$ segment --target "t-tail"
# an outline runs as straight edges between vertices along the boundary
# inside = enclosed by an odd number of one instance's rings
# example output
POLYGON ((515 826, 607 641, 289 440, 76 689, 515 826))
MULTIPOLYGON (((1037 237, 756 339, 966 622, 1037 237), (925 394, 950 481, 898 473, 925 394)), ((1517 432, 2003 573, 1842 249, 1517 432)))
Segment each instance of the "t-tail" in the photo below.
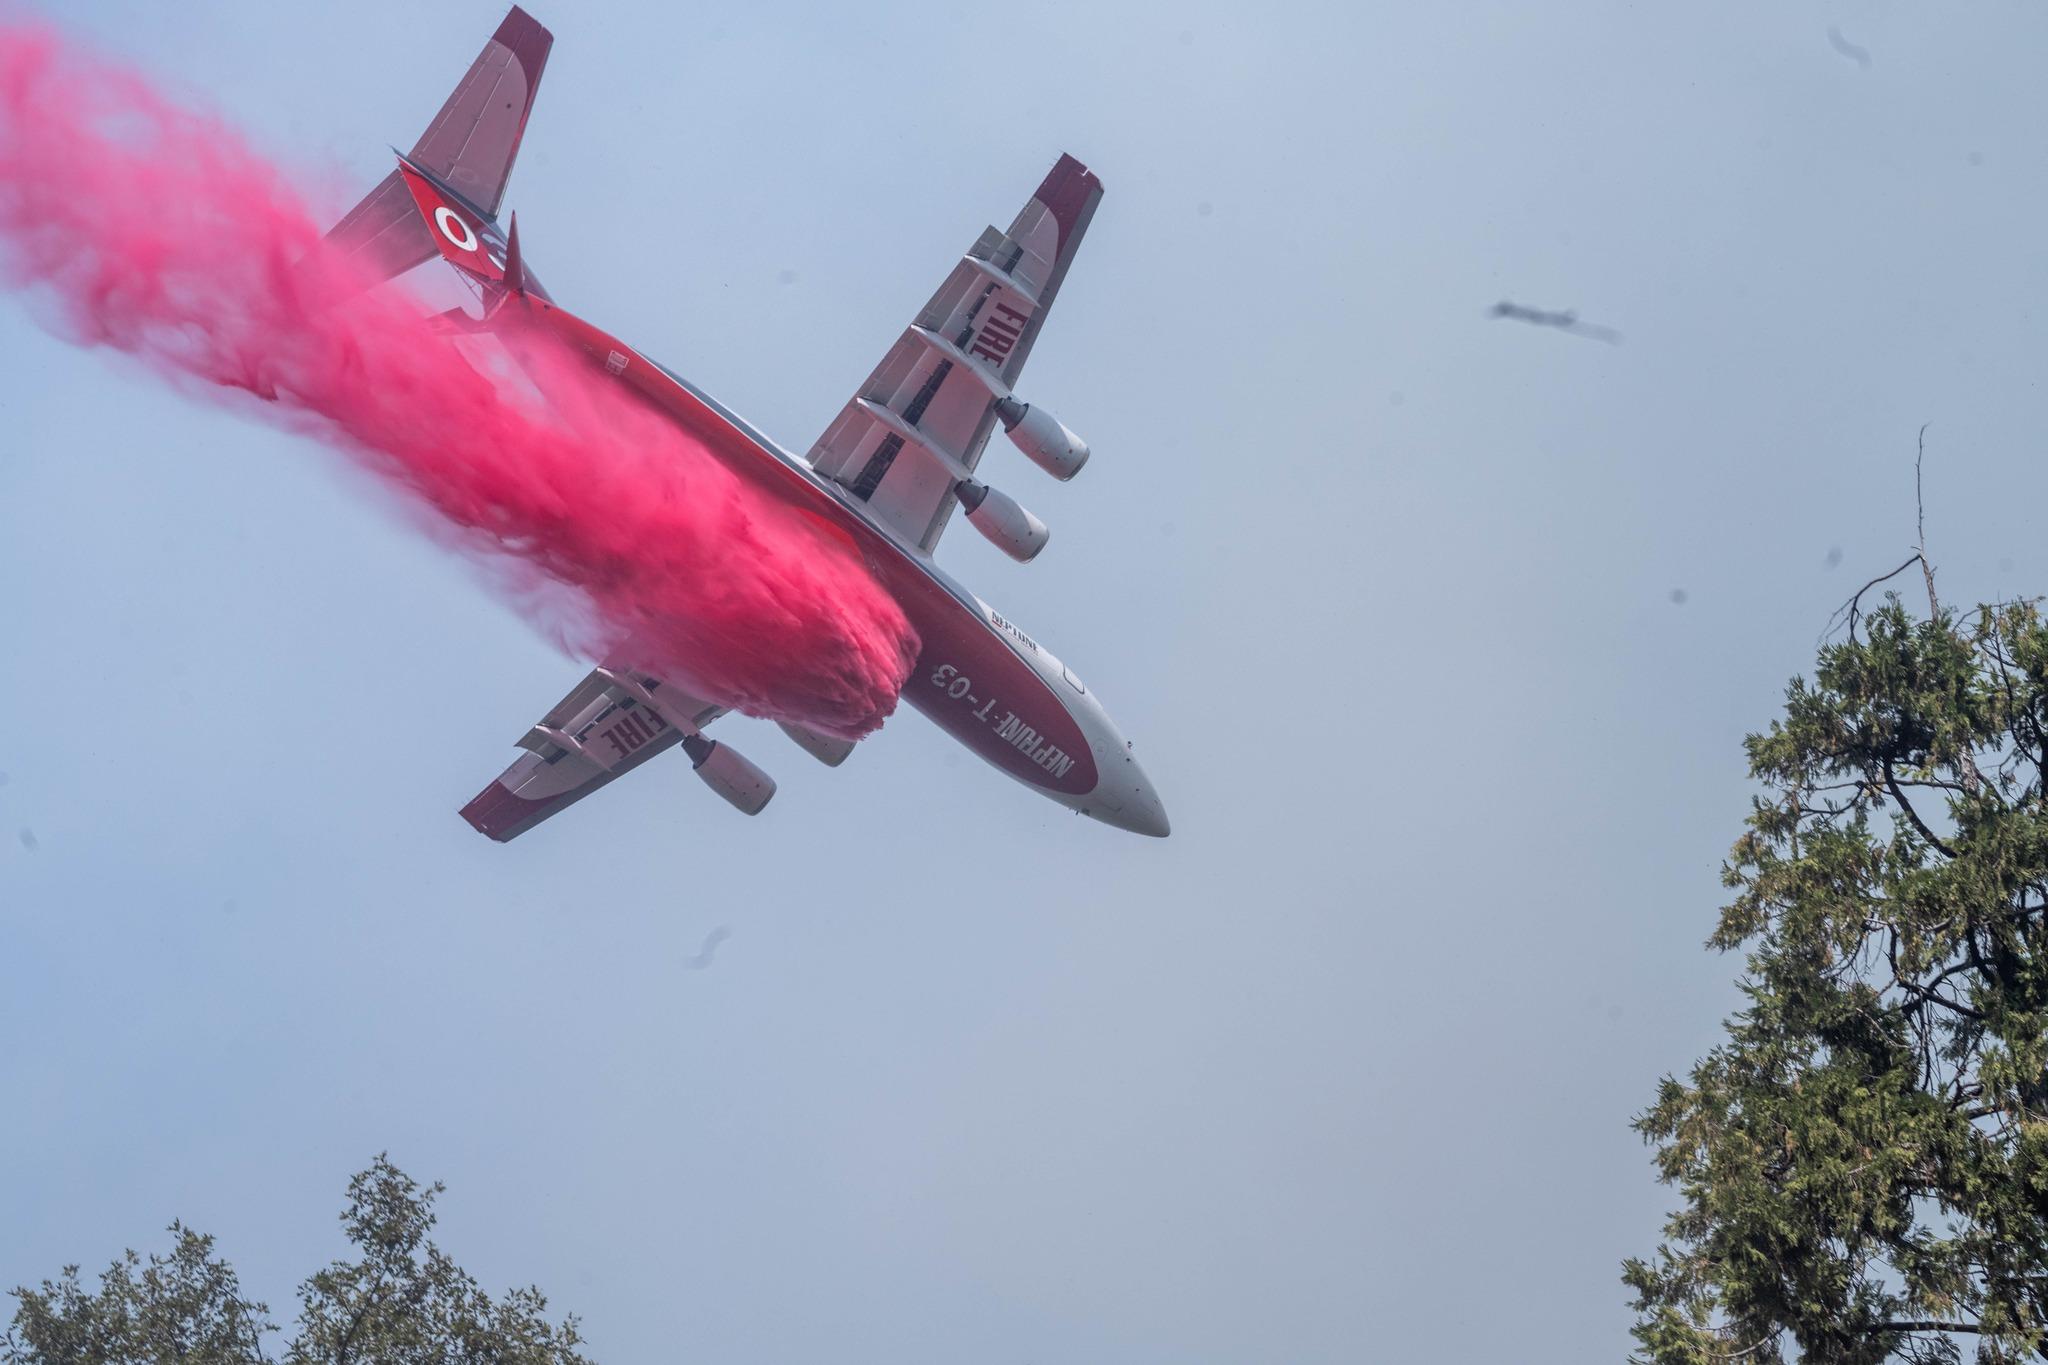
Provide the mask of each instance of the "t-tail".
POLYGON ((522 9, 513 7, 408 155, 328 233, 330 243, 359 262, 371 279, 389 279, 440 255, 486 285, 486 294, 524 291, 547 297, 523 266, 514 244, 498 230, 497 217, 553 41, 552 34, 522 9))

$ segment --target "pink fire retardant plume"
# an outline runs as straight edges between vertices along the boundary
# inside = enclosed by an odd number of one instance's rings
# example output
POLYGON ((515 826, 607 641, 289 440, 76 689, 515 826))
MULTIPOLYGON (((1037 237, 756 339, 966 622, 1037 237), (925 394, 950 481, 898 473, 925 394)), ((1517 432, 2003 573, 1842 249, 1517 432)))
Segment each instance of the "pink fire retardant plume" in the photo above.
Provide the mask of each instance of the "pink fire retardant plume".
POLYGON ((319 435, 454 527, 453 542, 483 557, 528 614, 545 616, 540 600, 573 596, 588 607, 570 634, 594 654, 622 648, 630 661, 725 706, 857 738, 890 714, 917 648, 909 623, 844 540, 737 478, 710 453, 575 358, 553 351, 537 357, 547 410, 491 381, 425 323, 418 304, 393 288, 363 291, 280 173, 219 122, 176 107, 135 74, 74 52, 46 29, 0 24, 0 254, 11 284, 49 294, 76 340, 134 354, 162 375, 246 402, 252 394, 284 423, 319 435))

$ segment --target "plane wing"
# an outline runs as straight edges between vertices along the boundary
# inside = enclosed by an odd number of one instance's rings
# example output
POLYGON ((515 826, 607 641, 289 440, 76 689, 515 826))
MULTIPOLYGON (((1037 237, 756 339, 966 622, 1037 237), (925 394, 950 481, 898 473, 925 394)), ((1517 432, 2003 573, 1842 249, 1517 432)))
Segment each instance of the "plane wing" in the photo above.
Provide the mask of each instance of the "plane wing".
POLYGON ((628 669, 596 668, 517 742, 526 752, 461 810, 465 819, 480 832, 499 842, 508 841, 676 744, 723 715, 723 709, 687 695, 649 675, 628 669))
POLYGON ((996 403, 1010 395, 1103 193, 1099 180, 1075 158, 1063 155, 1005 233, 987 228, 808 453, 812 467, 846 487, 882 523, 927 553, 936 546, 957 500, 955 486, 975 470, 997 418, 996 403))

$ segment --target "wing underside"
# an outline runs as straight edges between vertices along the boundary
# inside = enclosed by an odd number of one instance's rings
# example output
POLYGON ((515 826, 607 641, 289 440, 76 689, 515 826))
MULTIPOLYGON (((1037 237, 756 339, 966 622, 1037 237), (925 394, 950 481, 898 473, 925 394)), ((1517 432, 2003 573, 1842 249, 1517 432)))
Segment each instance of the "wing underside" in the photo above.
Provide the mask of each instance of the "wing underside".
POLYGON ((995 403, 1011 394, 1103 192, 1099 180, 1076 159, 1063 155, 1007 230, 986 229, 808 453, 813 467, 846 487, 878 521, 927 553, 936 546, 957 500, 955 490, 976 468, 996 420, 995 403))
POLYGON ((508 841, 680 742, 686 729, 702 729, 724 713, 721 708, 694 698, 643 673, 600 667, 586 677, 517 742, 525 752, 461 811, 475 829, 500 842, 508 841))

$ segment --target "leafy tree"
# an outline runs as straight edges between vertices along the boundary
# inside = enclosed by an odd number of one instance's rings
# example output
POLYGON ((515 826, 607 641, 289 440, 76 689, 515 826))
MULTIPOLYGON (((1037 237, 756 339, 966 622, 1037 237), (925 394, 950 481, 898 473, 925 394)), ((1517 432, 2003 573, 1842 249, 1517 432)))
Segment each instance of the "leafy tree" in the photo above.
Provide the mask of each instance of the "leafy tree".
POLYGON ((1792 681, 1783 717, 1746 741, 1752 775, 1765 785, 1723 870, 1733 895, 1709 944, 1747 951, 1743 1007, 1686 1081, 1668 1077, 1637 1127, 1655 1147, 1660 1177, 1684 1196, 1655 1257, 1626 1262, 1642 1357, 1662 1365, 1798 1360, 1843 1365, 1898 1359, 1916 1362, 2048 1358, 2048 726, 2048 626, 2033 603, 1987 605, 1960 617, 1941 608, 1923 555, 1914 557, 1927 575, 1929 616, 1911 615, 1894 594, 1862 623, 1852 600, 1846 637, 1821 649, 1814 682, 1792 681))
MULTIPOLYGON (((284 1365, 586 1365, 574 1315, 552 1324, 539 1289, 515 1289, 495 1302, 429 1239, 440 1183, 423 1188, 381 1156, 350 1181, 342 1225, 357 1254, 314 1273, 299 1288, 298 1330, 276 1359, 284 1365)), ((173 1223, 173 1249, 145 1261, 130 1250, 103 1272, 97 1292, 81 1283, 78 1266, 66 1267, 57 1280, 14 1290, 18 1308, 0 1350, 0 1365, 270 1365, 265 1339, 278 1331, 265 1304, 244 1298, 235 1271, 215 1255, 213 1239, 173 1223)))

